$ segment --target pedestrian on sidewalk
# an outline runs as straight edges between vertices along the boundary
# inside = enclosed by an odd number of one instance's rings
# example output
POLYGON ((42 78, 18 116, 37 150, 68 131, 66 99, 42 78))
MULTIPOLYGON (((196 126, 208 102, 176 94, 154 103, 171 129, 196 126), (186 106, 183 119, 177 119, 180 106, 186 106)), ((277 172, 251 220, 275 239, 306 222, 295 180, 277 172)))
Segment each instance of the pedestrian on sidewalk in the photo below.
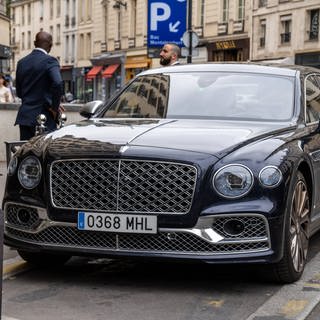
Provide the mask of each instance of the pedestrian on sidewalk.
POLYGON ((60 68, 58 60, 49 54, 53 44, 52 35, 43 31, 41 31, 36 34, 34 43, 35 49, 25 57, 18 61, 16 72, 16 91, 17 95, 22 101, 16 118, 15 125, 19 125, 20 133, 20 140, 27 140, 34 136, 36 131, 37 123, 36 119, 39 114, 43 114, 47 117, 46 127, 48 131, 52 131, 56 129, 60 112, 63 111, 60 101, 63 94, 63 84, 60 72, 60 68))
POLYGON ((11 92, 6 79, 4 75, 2 74, 0 74, 0 103, 11 103, 13 100, 11 92))

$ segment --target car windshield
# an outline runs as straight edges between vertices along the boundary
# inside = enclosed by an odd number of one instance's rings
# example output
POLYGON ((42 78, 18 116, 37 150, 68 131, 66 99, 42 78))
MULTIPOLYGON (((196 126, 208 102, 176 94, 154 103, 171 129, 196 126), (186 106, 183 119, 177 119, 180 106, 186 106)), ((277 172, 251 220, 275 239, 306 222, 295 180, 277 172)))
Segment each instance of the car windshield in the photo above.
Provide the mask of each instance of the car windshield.
POLYGON ((203 72, 191 73, 178 73, 147 75, 139 76, 112 102, 104 112, 103 117, 110 118, 177 118, 200 119, 226 119, 262 121, 287 121, 292 118, 294 109, 294 78, 267 75, 263 74, 229 73, 203 72))

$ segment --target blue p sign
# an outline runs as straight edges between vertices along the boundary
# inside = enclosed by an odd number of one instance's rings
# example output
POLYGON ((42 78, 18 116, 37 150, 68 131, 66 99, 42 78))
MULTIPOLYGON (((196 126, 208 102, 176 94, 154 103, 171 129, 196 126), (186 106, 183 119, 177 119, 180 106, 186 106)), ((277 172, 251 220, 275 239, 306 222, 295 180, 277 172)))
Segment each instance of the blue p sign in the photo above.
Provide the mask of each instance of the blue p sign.
POLYGON ((168 42, 176 43, 178 45, 182 46, 182 36, 186 29, 186 20, 187 4, 187 0, 148 0, 148 47, 160 47, 164 44, 168 42))

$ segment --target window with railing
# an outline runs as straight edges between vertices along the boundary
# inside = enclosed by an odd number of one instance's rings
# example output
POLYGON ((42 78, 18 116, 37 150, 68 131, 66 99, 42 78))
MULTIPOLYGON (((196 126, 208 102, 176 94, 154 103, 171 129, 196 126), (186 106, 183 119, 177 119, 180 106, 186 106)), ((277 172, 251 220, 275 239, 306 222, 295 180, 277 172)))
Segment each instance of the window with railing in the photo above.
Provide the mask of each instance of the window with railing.
POLYGON ((23 26, 25 23, 25 6, 22 6, 21 9, 21 25, 23 26))
POLYGON ((50 12, 50 19, 53 19, 54 11, 53 6, 54 8, 53 0, 50 0, 49 8, 50 12))
POLYGON ((310 22, 309 31, 309 40, 318 40, 319 32, 319 17, 320 9, 316 9, 314 10, 310 10, 309 13, 310 22))
POLYGON ((245 16, 244 18, 245 8, 245 0, 238 0, 238 20, 240 21, 244 20, 245 16))
POLYGON ((31 31, 28 31, 27 36, 27 49, 31 49, 31 31))
POLYGON ((61 34, 60 36, 61 31, 61 27, 60 24, 57 24, 56 29, 56 43, 59 44, 60 44, 61 40, 61 34))
POLYGON ((228 22, 229 16, 229 0, 221 0, 223 1, 222 16, 222 22, 228 22))
POLYGON ((56 17, 60 17, 61 13, 61 0, 56 0, 56 17))
POLYGON ((292 24, 291 15, 280 16, 281 27, 280 40, 281 44, 286 44, 290 43, 291 39, 291 26, 292 24))
POLYGON ((27 22, 29 26, 31 23, 31 4, 28 4, 27 7, 27 22))
POLYGON ((259 34, 260 34, 259 45, 261 48, 265 47, 266 31, 266 19, 262 19, 261 21, 260 19, 259 34))

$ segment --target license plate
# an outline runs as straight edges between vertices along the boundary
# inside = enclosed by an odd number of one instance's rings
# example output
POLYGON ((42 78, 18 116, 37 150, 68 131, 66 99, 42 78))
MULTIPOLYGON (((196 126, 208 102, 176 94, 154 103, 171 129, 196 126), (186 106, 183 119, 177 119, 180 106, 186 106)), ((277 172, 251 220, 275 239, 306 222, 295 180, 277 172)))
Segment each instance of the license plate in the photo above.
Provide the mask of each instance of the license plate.
POLYGON ((157 233, 157 216, 134 215, 122 214, 96 213, 88 212, 78 212, 78 230, 89 230, 109 232, 126 233, 149 233, 153 234, 157 233))

